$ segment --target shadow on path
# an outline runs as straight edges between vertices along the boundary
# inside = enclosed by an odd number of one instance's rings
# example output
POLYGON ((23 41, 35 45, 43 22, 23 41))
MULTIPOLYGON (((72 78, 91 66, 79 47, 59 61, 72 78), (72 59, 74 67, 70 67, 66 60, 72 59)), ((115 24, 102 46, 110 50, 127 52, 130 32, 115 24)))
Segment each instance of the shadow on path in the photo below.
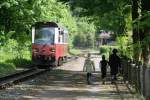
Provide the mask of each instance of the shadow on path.
POLYGON ((108 76, 107 81, 105 85, 102 85, 101 79, 100 77, 100 73, 94 73, 92 77, 92 80, 93 84, 91 85, 87 85, 86 80, 86 73, 85 73, 81 71, 70 71, 57 69, 55 70, 48 72, 44 75, 42 75, 34 79, 23 83, 23 84, 12 87, 3 91, 0 91, 0 100, 139 100, 133 97, 127 89, 125 84, 121 84, 113 85, 115 84, 110 84, 110 82, 109 73, 108 76))
MULTIPOLYGON (((106 85, 102 85, 100 79, 101 81, 100 74, 98 73, 94 73, 92 78, 93 84, 91 85, 87 85, 86 82, 86 74, 81 71, 71 71, 61 70, 57 69, 59 70, 54 70, 44 75, 46 76, 40 76, 36 81, 32 81, 27 84, 33 85, 32 90, 33 91, 29 91, 30 95, 31 95, 30 99, 33 98, 31 99, 40 100, 128 100, 139 100, 137 99, 133 99, 133 97, 125 88, 124 90, 125 84, 120 84, 118 85, 123 87, 122 91, 117 85, 111 84, 110 83, 110 79, 108 76, 107 80, 106 85), (48 99, 49 98, 51 99, 48 99)), ((26 96, 22 96, 23 98, 21 99, 27 100, 27 98, 26 96)))

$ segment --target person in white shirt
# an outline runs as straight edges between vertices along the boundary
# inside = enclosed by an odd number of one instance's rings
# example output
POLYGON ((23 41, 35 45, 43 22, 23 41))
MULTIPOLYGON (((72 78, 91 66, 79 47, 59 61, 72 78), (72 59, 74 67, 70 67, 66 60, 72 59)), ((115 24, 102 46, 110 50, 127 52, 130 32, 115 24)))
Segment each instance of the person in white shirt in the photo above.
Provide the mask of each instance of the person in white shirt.
POLYGON ((82 70, 87 72, 87 83, 90 84, 91 84, 91 78, 92 72, 96 71, 95 70, 95 66, 94 63, 90 58, 90 53, 88 53, 87 58, 85 60, 83 68, 84 69, 82 70))

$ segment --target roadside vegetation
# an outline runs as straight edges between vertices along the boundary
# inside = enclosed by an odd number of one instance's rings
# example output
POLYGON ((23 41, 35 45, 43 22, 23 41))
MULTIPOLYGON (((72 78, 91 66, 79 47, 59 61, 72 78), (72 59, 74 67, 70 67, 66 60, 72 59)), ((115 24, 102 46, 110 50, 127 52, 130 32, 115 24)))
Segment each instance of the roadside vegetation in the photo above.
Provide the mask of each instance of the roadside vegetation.
POLYGON ((0 63, 0 76, 2 76, 15 72, 15 67, 16 69, 15 64, 14 66, 11 62, 11 64, 7 63, 8 64, 4 63, 0 63))
MULTIPOLYGON (((3 68, 10 69, 14 69, 22 64, 26 64, 31 63, 31 25, 38 21, 53 21, 59 23, 67 28, 69 32, 69 44, 70 52, 76 54, 80 53, 80 50, 74 48, 95 48, 96 37, 100 30, 110 31, 114 33, 113 37, 117 43, 116 47, 120 49, 120 54, 136 60, 141 61, 145 63, 150 63, 150 27, 149 23, 150 19, 150 15, 149 11, 150 9, 146 0, 103 0, 98 0, 94 1, 88 0, 85 2, 81 0, 22 0, 2 0, 0 3, 0 16, 1 14, 0 21, 0 65, 1 69, 3 68), (9 65, 11 66, 11 68, 3 67, 9 65)), ((111 47, 107 46, 100 46, 98 48, 100 52, 108 57, 111 47)), ((0 71, 1 72, 5 71, 0 71)))
POLYGON ((92 48, 94 44, 94 39, 95 29, 93 23, 89 22, 86 17, 79 18, 78 16, 74 16, 72 15, 72 11, 70 10, 70 6, 66 3, 59 2, 55 0, 35 0, 37 1, 29 0, 6 0, 0 2, 0 16, 1 14, 0 21, 0 75, 2 74, 9 73, 15 71, 16 67, 20 67, 23 65, 30 64, 31 62, 31 25, 38 21, 51 21, 56 22, 67 28, 69 32, 69 44, 70 52, 73 54, 79 54, 80 50, 79 49, 75 49, 74 46, 78 44, 78 40, 74 39, 79 35, 77 34, 83 34, 81 35, 80 36, 82 38, 88 38, 92 41, 83 41, 86 47, 87 43, 86 45, 87 42, 92 48), (91 27, 92 28, 87 28, 87 27, 91 27))
POLYGON ((99 51, 101 55, 105 55, 106 59, 108 59, 110 54, 111 54, 113 49, 118 49, 118 48, 117 44, 116 46, 104 45, 99 47, 99 51))

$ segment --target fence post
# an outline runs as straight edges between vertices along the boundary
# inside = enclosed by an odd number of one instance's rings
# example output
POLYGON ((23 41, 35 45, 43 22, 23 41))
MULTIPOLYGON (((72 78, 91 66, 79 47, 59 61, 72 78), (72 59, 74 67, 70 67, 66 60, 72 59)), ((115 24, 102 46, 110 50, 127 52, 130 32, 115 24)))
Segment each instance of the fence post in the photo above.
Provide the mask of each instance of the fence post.
POLYGON ((138 90, 138 64, 136 62, 135 69, 135 86, 137 92, 138 90))
POLYGON ((122 61, 122 68, 123 80, 125 84, 128 79, 128 61, 125 57, 122 61))
POLYGON ((133 62, 131 65, 131 83, 133 86, 134 88, 136 84, 136 64, 133 62))
POLYGON ((140 83, 141 85, 140 80, 140 72, 141 62, 138 62, 137 65, 137 83, 136 81, 137 91, 140 92, 141 91, 141 87, 140 83))
POLYGON ((145 72, 145 92, 146 100, 150 100, 150 67, 149 69, 147 64, 145 72))
POLYGON ((145 65, 141 64, 140 66, 140 70, 139 75, 140 73, 140 80, 139 78, 140 82, 140 93, 143 94, 144 89, 143 85, 144 86, 143 82, 144 78, 144 73, 143 66, 145 65))
POLYGON ((129 63, 128 67, 129 65, 129 73, 128 71, 129 75, 129 81, 130 85, 132 83, 131 79, 132 81, 132 73, 131 75, 132 69, 132 65, 131 67, 132 61, 130 59, 129 63))
POLYGON ((145 94, 145 75, 146 65, 144 63, 143 68, 143 94, 145 97, 146 92, 145 94))
MULTIPOLYGON (((149 77, 148 75, 149 79, 149 83, 147 84, 150 84, 150 64, 148 68, 149 70, 149 77)), ((149 88, 148 93, 148 97, 150 100, 150 85, 147 86, 149 86, 148 90, 149 88)))

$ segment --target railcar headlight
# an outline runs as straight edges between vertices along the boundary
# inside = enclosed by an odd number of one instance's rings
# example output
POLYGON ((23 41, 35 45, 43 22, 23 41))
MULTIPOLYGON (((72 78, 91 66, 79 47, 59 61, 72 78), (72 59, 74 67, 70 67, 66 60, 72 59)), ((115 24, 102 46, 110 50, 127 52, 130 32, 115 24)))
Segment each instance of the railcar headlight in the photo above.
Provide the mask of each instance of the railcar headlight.
POLYGON ((34 47, 33 52, 39 52, 39 49, 35 48, 34 47))
POLYGON ((51 52, 55 52, 57 50, 55 48, 51 48, 50 50, 51 52))

